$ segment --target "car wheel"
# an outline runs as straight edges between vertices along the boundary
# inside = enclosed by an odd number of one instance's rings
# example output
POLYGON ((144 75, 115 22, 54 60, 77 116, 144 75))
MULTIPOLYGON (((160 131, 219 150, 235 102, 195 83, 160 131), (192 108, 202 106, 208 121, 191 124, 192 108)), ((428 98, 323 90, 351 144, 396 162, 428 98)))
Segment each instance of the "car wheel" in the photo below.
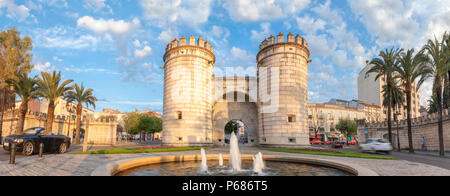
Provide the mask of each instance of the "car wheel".
POLYGON ((24 156, 30 156, 34 154, 34 144, 31 142, 27 142, 26 144, 25 142, 22 153, 24 156))
POLYGON ((64 154, 67 150, 67 144, 66 143, 62 143, 62 145, 61 143, 58 149, 58 153, 60 154, 64 154))

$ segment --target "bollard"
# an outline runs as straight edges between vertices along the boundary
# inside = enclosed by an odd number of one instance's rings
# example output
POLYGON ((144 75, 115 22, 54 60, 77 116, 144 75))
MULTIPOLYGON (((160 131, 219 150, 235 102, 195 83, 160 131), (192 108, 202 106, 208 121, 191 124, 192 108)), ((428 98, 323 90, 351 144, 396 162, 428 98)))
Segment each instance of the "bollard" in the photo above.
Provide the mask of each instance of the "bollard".
POLYGON ((39 148, 39 158, 42 158, 43 154, 44 144, 42 143, 40 143, 39 148))
POLYGON ((12 142, 14 143, 10 143, 10 160, 9 164, 15 164, 16 148, 16 143, 12 142))

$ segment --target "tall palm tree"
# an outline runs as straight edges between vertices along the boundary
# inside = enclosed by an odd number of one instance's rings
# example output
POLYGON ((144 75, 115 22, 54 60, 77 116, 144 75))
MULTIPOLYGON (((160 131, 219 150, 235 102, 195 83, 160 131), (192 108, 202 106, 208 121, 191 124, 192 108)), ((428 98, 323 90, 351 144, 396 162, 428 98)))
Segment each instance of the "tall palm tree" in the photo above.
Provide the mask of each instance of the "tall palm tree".
POLYGON ((403 50, 404 49, 395 49, 393 48, 390 50, 381 51, 379 55, 382 58, 375 58, 369 63, 373 65, 368 71, 367 74, 373 73, 377 74, 375 81, 379 80, 384 78, 384 81, 387 86, 387 98, 389 103, 387 108, 388 108, 387 116, 389 141, 392 143, 392 126, 391 122, 392 116, 392 101, 391 88, 393 78, 393 74, 395 70, 395 68, 398 64, 398 57, 403 50))
POLYGON ((85 89, 84 83, 83 85, 82 83, 80 87, 78 84, 76 84, 72 86, 73 90, 68 91, 65 97, 68 102, 75 102, 77 103, 77 107, 76 111, 77 113, 76 126, 76 136, 75 140, 76 144, 80 144, 80 135, 81 119, 83 107, 83 103, 85 103, 87 107, 91 104, 95 109, 95 102, 97 102, 97 98, 93 95, 93 89, 85 89))
POLYGON ((17 72, 15 77, 16 78, 7 80, 7 83, 11 85, 13 87, 15 94, 21 98, 22 102, 20 106, 19 113, 19 120, 16 132, 18 133, 22 133, 24 128, 24 125, 26 114, 28 110, 28 104, 30 100, 38 98, 38 94, 37 79, 36 77, 30 78, 26 72, 17 72))
POLYGON ((61 72, 56 73, 54 70, 53 73, 41 72, 41 78, 38 78, 38 86, 39 90, 38 91, 39 95, 47 99, 48 103, 47 118, 47 122, 46 133, 47 135, 52 132, 54 116, 54 111, 56 107, 55 102, 67 92, 73 88, 68 85, 74 81, 72 80, 66 80, 62 82, 61 76, 61 72))
POLYGON ((401 82, 403 90, 406 96, 407 103, 407 120, 408 130, 409 152, 414 153, 413 141, 412 134, 412 123, 411 119, 412 115, 411 113, 412 105, 412 91, 414 90, 417 92, 426 79, 430 77, 431 73, 431 69, 426 65, 428 61, 428 57, 421 51, 414 55, 414 49, 410 49, 405 53, 401 53, 399 60, 399 65, 395 67, 396 75, 396 79, 399 79, 401 82), (417 82, 416 89, 413 89, 413 86, 417 80, 417 82))
POLYGON ((442 108, 443 100, 443 82, 449 79, 448 73, 449 69, 448 66, 448 62, 449 54, 444 43, 446 35, 440 43, 436 37, 434 41, 428 39, 428 43, 424 46, 423 50, 426 51, 429 57, 429 64, 432 71, 432 75, 434 76, 433 93, 436 97, 438 113, 438 129, 440 152, 440 156, 445 156, 445 151, 443 135, 443 106, 442 108))
MULTIPOLYGON (((400 152, 400 146, 398 130, 398 112, 403 105, 404 105, 405 99, 403 91, 396 80, 392 80, 391 87, 392 103, 391 107, 393 108, 394 117, 394 121, 397 122, 397 141, 398 149, 400 152)), ((383 105, 386 109, 388 106, 389 102, 387 90, 388 85, 384 85, 382 93, 384 98, 383 105)))

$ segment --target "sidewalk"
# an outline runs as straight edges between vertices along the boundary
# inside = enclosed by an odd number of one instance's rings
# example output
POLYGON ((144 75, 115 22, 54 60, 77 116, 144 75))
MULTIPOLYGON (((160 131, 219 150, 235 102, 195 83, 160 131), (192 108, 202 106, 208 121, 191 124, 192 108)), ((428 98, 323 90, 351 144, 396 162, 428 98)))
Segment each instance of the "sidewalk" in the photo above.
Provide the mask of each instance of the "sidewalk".
MULTIPOLYGON (((429 156, 440 157, 440 153, 437 151, 415 151, 414 154, 426 156, 429 156)), ((445 158, 446 158, 450 159, 450 152, 446 152, 445 154, 445 158)), ((406 153, 411 154, 408 151, 404 150, 402 150, 401 153, 406 153)), ((396 150, 395 152, 397 152, 396 150)))

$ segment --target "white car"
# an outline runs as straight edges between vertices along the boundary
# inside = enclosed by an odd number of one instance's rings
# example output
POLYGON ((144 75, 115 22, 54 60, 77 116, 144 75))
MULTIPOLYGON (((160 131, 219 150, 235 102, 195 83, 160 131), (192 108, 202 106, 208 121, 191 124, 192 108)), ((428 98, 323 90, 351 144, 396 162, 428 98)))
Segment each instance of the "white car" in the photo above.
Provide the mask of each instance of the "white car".
POLYGON ((373 138, 371 138, 367 140, 366 144, 361 144, 360 147, 361 151, 364 152, 368 152, 370 151, 378 153, 379 152, 384 152, 388 154, 390 154, 393 149, 392 145, 390 143, 383 139, 373 138))

